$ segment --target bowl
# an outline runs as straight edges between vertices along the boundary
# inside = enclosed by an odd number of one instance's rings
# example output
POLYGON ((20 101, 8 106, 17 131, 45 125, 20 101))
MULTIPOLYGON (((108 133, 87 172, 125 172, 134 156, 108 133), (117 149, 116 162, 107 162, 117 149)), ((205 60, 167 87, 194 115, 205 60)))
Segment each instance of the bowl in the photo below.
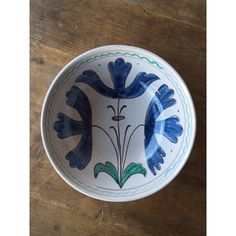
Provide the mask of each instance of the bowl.
POLYGON ((165 60, 149 51, 136 47, 120 45, 110 45, 96 48, 81 54, 66 65, 57 75, 50 86, 43 104, 41 120, 41 131, 44 147, 51 163, 59 175, 71 186, 80 192, 95 199, 117 202, 129 201, 143 198, 160 190, 174 179, 184 165, 190 154, 195 139, 196 123, 194 106, 189 92, 184 82, 174 68, 169 65, 165 60))

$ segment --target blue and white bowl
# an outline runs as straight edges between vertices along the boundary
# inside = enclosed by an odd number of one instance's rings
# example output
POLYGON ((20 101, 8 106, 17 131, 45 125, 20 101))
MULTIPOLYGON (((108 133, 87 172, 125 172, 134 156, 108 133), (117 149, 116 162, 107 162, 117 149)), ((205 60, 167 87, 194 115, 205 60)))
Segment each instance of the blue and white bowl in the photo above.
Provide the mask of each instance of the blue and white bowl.
POLYGON ((48 91, 43 105, 41 121, 41 130, 44 146, 50 161, 60 176, 70 185, 77 190, 91 197, 102 200, 118 202, 135 200, 145 197, 158 191, 172 181, 182 168, 189 156, 194 142, 196 127, 196 118, 193 103, 189 91, 180 76, 168 63, 158 56, 146 50, 130 46, 112 45, 93 49, 77 57, 66 65, 55 78, 48 91))

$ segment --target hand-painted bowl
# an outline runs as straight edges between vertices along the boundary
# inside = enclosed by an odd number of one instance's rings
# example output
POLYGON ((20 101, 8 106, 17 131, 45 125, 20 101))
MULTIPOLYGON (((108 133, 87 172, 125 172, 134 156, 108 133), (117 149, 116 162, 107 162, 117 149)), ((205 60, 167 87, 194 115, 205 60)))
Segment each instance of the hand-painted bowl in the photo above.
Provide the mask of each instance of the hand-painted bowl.
POLYGON ((182 168, 187 160, 194 142, 196 126, 196 121, 194 107, 189 91, 178 73, 168 63, 158 56, 146 50, 129 46, 115 45, 96 48, 80 55, 66 65, 55 78, 48 91, 43 105, 41 121, 41 130, 44 147, 51 163, 60 176, 70 185, 77 190, 91 197, 102 200, 118 202, 135 200, 145 197, 158 191, 172 181, 182 168))

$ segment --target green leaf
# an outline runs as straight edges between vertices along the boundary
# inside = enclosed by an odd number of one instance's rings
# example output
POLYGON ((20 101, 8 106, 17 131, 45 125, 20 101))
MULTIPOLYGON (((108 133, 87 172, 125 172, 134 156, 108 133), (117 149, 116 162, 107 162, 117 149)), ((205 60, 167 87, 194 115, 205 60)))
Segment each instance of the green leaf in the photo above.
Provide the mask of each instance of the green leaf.
POLYGON ((125 168, 122 178, 121 183, 121 187, 123 186, 128 179, 130 177, 135 174, 144 174, 142 175, 146 176, 146 169, 141 165, 143 164, 140 164, 132 162, 133 163, 131 163, 125 168))
POLYGON ((111 162, 107 161, 107 162, 104 163, 106 164, 101 163, 97 163, 94 167, 94 177, 97 178, 97 177, 100 172, 104 172, 111 176, 115 181, 118 185, 119 184, 119 180, 117 171, 115 167, 111 162))

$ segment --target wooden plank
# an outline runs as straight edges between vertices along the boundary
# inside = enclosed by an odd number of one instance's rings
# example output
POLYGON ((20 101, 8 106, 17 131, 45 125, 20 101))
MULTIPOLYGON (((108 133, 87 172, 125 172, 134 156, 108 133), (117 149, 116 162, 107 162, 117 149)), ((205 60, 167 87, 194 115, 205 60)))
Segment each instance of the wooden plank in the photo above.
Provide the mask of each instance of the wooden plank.
POLYGON ((200 94, 205 87, 205 69, 205 30, 186 25, 160 16, 156 16, 151 13, 144 13, 140 7, 135 8, 129 4, 122 4, 116 1, 87 1, 71 2, 67 4, 67 1, 58 2, 52 6, 53 1, 33 1, 31 5, 33 9, 31 16, 31 40, 76 55, 86 50, 106 44, 125 44, 143 47, 150 50, 164 58, 180 72, 193 93, 200 94))
POLYGON ((166 235, 205 235, 205 142, 205 85, 205 20, 204 15, 205 1, 167 1, 163 2, 147 0, 143 2, 137 0, 107 1, 103 0, 85 1, 42 1, 32 0, 31 5, 31 110, 31 177, 30 181, 31 191, 31 235, 38 235, 166 235), (198 127, 195 145, 187 164, 175 180, 160 192, 142 200, 126 203, 110 203, 94 200, 79 193, 66 184, 56 173, 47 158, 42 145, 39 126, 42 103, 47 90, 53 78, 64 65, 78 54, 100 45, 115 44, 127 44, 146 48, 163 57, 179 71, 192 93, 196 108, 198 121, 198 127), (175 6, 177 13, 171 8, 171 2, 175 6), (186 12, 181 10, 184 5, 186 12), (199 8, 195 13, 195 7, 199 8), (200 9, 204 12, 199 13, 200 9))
POLYGON ((164 0, 166 1, 158 0, 123 0, 123 1, 133 5, 138 6, 142 8, 144 12, 150 12, 154 13, 158 15, 162 15, 163 17, 170 18, 177 21, 181 22, 184 24, 190 24, 196 27, 201 27, 205 28, 206 13, 205 9, 205 1, 193 0, 164 0))

